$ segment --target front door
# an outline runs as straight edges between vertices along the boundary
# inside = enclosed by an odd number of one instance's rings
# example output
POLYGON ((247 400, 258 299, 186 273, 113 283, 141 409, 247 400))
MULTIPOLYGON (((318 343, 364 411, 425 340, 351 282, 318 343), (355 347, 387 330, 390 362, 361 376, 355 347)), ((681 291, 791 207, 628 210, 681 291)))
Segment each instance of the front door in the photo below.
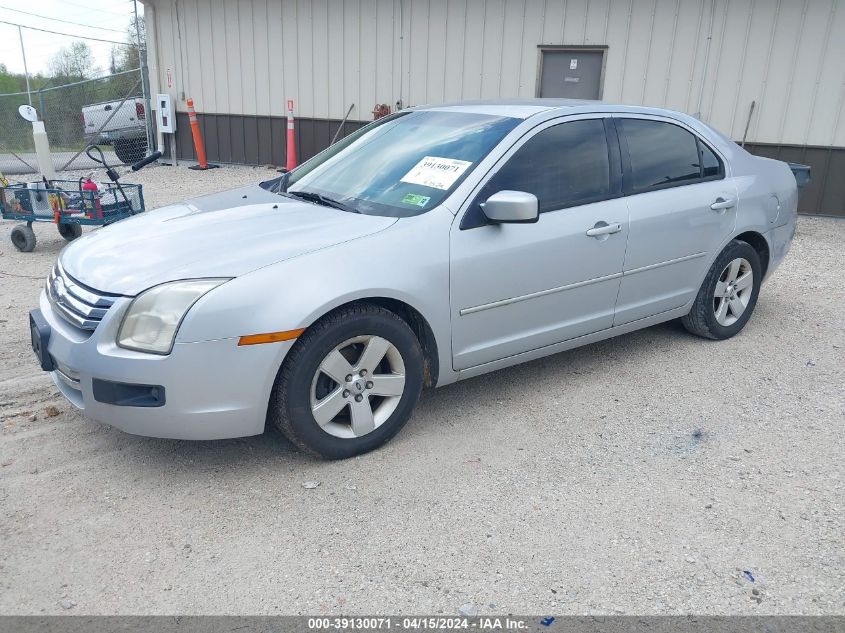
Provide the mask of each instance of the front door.
POLYGON ((604 51, 600 50, 563 49, 543 49, 540 53, 542 57, 540 82, 538 96, 545 97, 597 100, 601 98, 601 85, 604 51))
POLYGON ((626 176, 630 225, 630 232, 614 325, 620 325, 686 305, 696 295, 709 263, 733 232, 736 220, 737 189, 723 162, 711 148, 689 130, 675 123, 657 118, 617 118, 626 176))
POLYGON ((619 194, 618 152, 609 151, 604 118, 585 118, 547 123, 515 145, 501 160, 497 169, 453 225, 450 242, 450 272, 453 349, 453 365, 458 371, 611 327, 621 275, 628 229, 627 206, 619 194), (501 189, 531 192, 539 198, 540 220, 533 224, 490 224, 477 205, 501 189))

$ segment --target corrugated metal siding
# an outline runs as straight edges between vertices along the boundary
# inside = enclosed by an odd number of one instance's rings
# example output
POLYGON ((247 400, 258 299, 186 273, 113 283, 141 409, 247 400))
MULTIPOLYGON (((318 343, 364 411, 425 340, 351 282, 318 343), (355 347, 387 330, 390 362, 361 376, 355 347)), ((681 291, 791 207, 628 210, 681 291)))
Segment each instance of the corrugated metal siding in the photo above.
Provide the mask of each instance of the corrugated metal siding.
MULTIPOLYGON (((813 166, 813 185, 801 195, 802 212, 845 214, 845 23, 845 0, 214 0, 146 0, 153 5, 155 61, 160 89, 166 91, 166 76, 170 69, 178 111, 185 111, 184 97, 193 96, 203 126, 209 157, 217 161, 261 164, 284 163, 284 116, 287 99, 295 99, 300 159, 326 147, 350 105, 354 104, 346 134, 370 117, 374 104, 386 103, 393 107, 482 98, 535 97, 542 46, 606 46, 602 97, 606 100, 663 107, 692 113, 738 141, 748 125, 748 147, 752 152, 813 166), (757 103, 749 122, 751 102, 757 103)), ((186 116, 179 115, 178 156, 192 158, 193 150, 186 116)))
MULTIPOLYGON (((205 145, 207 157, 210 162, 237 163, 256 165, 284 165, 286 161, 286 119, 282 117, 211 114, 199 114, 198 118, 205 145)), ((342 120, 298 119, 296 131, 297 154, 300 162, 313 156, 327 147, 341 126, 342 120)), ((177 116, 176 142, 179 159, 196 160, 194 151, 188 114, 179 112, 177 116)), ((337 138, 348 135, 366 124, 358 121, 347 121, 337 138)))
POLYGON ((398 0, 151 0, 155 6, 159 82, 162 87, 168 67, 174 76, 173 94, 184 111, 182 96, 193 96, 198 112, 283 116, 286 98, 294 99, 299 117, 340 119, 354 102, 353 119, 367 120, 375 103, 412 105, 461 99, 535 96, 540 45, 607 45, 603 97, 607 100, 660 106, 692 113, 737 139, 742 136, 751 102, 758 102, 749 131, 749 142, 845 147, 845 0, 398 0))

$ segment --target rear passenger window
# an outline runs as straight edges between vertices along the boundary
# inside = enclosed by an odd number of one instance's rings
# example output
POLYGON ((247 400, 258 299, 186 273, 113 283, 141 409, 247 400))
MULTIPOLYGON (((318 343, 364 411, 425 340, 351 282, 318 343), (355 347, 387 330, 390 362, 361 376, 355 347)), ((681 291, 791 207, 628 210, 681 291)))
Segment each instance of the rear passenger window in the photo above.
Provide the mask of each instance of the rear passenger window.
POLYGON ((582 204, 609 196, 611 188, 609 156, 604 126, 602 119, 587 119, 563 123, 541 131, 525 143, 491 179, 486 185, 477 199, 481 203, 494 193, 503 190, 514 190, 532 193, 538 197, 540 213, 582 204))
POLYGON ((699 140, 698 143, 700 151, 702 168, 702 174, 703 178, 715 178, 723 175, 721 163, 712 150, 699 140))
POLYGON ((651 189, 686 184, 699 180, 701 176, 701 159, 699 155, 697 139, 693 134, 676 125, 660 121, 636 119, 622 119, 622 125, 627 143, 631 166, 632 188, 636 193, 651 189))

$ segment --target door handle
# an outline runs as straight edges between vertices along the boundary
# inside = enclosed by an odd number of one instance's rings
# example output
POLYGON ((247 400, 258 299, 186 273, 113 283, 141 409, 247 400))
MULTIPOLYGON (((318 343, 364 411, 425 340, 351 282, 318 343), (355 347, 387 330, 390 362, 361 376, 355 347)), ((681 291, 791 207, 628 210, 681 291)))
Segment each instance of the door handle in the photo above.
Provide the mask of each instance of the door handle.
POLYGON ((710 206, 711 209, 715 211, 719 211, 731 208, 736 205, 736 199, 731 198, 727 198, 718 197, 710 206))
POLYGON ((607 223, 600 220, 594 227, 587 230, 586 235, 590 237, 600 237, 608 235, 619 232, 623 229, 621 223, 607 223))

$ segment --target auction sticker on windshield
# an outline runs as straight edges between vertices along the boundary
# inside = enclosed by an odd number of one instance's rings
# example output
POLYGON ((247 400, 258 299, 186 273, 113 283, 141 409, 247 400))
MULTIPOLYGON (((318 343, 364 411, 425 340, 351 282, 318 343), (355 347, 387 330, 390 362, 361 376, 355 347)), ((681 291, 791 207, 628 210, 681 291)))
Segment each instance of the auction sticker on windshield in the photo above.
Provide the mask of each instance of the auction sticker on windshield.
POLYGON ((473 163, 467 161, 438 157, 426 156, 421 160, 407 173, 401 178, 401 182, 416 184, 443 190, 449 189, 454 183, 473 163))

